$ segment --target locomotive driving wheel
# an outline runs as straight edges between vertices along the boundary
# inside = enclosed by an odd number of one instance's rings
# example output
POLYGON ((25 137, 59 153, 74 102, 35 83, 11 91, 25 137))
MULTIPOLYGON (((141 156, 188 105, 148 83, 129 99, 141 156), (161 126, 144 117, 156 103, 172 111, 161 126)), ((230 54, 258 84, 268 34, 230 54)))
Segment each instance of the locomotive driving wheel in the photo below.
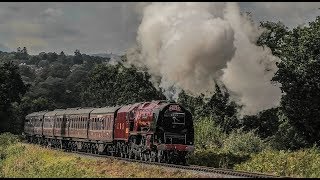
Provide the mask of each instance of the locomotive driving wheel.
POLYGON ((158 156, 157 157, 158 163, 161 163, 163 160, 163 156, 164 158, 163 154, 164 154, 162 150, 158 150, 158 156))
POLYGON ((151 150, 151 154, 149 160, 151 162, 155 162, 156 160, 157 155, 156 152, 152 151, 151 150))

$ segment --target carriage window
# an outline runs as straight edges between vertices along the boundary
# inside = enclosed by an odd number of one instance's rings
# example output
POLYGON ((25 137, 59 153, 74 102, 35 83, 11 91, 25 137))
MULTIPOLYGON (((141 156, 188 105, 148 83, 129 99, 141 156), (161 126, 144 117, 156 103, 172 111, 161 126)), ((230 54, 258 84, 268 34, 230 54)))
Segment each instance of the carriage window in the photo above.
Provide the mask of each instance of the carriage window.
POLYGON ((97 118, 97 130, 101 130, 100 129, 101 125, 100 127, 101 118, 97 118))
POLYGON ((84 129, 84 118, 81 117, 81 122, 82 126, 81 129, 84 129))
POLYGON ((70 121, 70 128, 73 128, 73 118, 71 118, 70 121))
POLYGON ((80 117, 80 121, 81 123, 80 124, 81 128, 79 129, 83 129, 83 119, 84 118, 80 117))
POLYGON ((83 129, 86 129, 86 122, 84 116, 83 119, 83 129))
POLYGON ((76 118, 77 124, 76 122, 77 126, 76 124, 77 127, 75 128, 79 129, 79 118, 76 118))
POLYGON ((107 116, 105 119, 105 129, 108 129, 108 125, 109 119, 107 116))
POLYGON ((85 118, 83 116, 82 120, 83 118, 83 129, 85 129, 85 118))
POLYGON ((111 127, 111 118, 110 117, 106 118, 108 119, 107 122, 107 129, 110 129, 111 127))

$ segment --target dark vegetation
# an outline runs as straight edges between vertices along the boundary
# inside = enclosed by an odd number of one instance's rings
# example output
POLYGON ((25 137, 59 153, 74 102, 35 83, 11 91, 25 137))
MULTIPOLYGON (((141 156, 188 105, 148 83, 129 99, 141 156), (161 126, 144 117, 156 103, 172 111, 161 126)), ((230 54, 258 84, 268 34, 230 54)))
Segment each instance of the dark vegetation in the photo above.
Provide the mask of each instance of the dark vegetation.
MULTIPOLYGON (((297 27, 290 30, 280 22, 262 22, 260 26, 268 29, 260 37, 256 43, 261 46, 269 47, 274 55, 278 56, 281 60, 277 65, 279 69, 272 80, 281 83, 282 96, 280 106, 262 111, 255 115, 239 117, 238 112, 242 107, 231 100, 228 90, 220 83, 214 87, 216 92, 209 99, 202 96, 194 97, 189 95, 184 91, 180 93, 178 101, 192 112, 194 117, 196 146, 197 150, 190 160, 194 163, 219 167, 232 167, 253 157, 257 158, 251 162, 263 162, 255 155, 261 153, 269 157, 269 152, 296 151, 300 157, 305 148, 318 148, 320 143, 320 35, 320 16, 307 26, 297 27)), ((156 89, 149 81, 150 77, 149 73, 139 71, 134 67, 124 66, 125 56, 120 57, 123 60, 114 65, 110 63, 110 59, 83 54, 77 49, 73 55, 67 55, 62 52, 58 54, 54 52, 45 53, 43 52, 38 55, 28 55, 26 47, 13 52, 0 52, 0 132, 8 131, 17 134, 21 134, 23 127, 23 120, 25 115, 31 112, 45 110, 52 110, 56 108, 99 106, 111 106, 158 99, 165 99, 161 91, 156 89)), ((245 167, 251 167, 247 163, 245 167)))

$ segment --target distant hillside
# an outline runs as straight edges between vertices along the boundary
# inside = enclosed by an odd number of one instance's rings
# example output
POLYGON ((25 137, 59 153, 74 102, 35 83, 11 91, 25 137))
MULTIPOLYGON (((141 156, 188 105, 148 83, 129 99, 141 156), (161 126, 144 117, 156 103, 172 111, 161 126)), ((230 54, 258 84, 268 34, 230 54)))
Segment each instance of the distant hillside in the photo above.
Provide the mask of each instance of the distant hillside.
POLYGON ((99 57, 108 58, 110 59, 110 63, 112 64, 118 62, 122 61, 121 60, 121 59, 120 55, 109 53, 98 53, 96 54, 91 54, 91 56, 95 56, 99 57))

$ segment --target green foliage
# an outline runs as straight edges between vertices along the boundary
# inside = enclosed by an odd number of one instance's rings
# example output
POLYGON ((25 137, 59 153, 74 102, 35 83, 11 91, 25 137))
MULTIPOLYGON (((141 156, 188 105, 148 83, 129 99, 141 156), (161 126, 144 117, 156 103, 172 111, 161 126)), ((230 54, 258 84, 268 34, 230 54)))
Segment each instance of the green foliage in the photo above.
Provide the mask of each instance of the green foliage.
POLYGON ((74 55, 73 60, 74 64, 82 64, 83 63, 83 59, 82 55, 79 50, 76 50, 74 53, 74 55))
POLYGON ((262 142, 264 141, 258 137, 253 131, 245 132, 244 133, 242 129, 239 129, 235 130, 231 133, 224 139, 223 146, 223 151, 232 153, 233 154, 243 154, 248 155, 260 152, 267 147, 266 143, 262 142))
POLYGON ((295 150, 306 147, 310 146, 306 140, 305 141, 305 137, 301 137, 301 135, 296 128, 289 123, 287 117, 281 113, 279 115, 279 122, 281 122, 277 131, 274 135, 269 137, 268 140, 270 143, 273 149, 282 150, 295 150))
POLYGON ((45 150, 40 149, 36 147, 27 149, 24 145, 17 144, 7 148, 6 153, 6 157, 3 163, 2 172, 3 170, 3 176, 9 178, 15 178, 19 177, 24 178, 47 178, 51 177, 56 178, 62 177, 66 178, 79 177, 103 177, 95 172, 94 167, 86 167, 78 163, 80 163, 75 156, 65 156, 57 152, 45 150))
POLYGON ((205 117, 205 118, 198 119, 198 120, 194 122, 195 142, 196 149, 217 149, 222 147, 224 138, 226 137, 226 135, 219 126, 216 126, 214 120, 210 118, 205 117))
POLYGON ((1 133, 0 136, 0 151, 1 153, 5 151, 2 151, 7 148, 9 146, 13 144, 15 144, 21 140, 19 136, 13 134, 8 132, 4 132, 6 133, 1 133))
POLYGON ((179 95, 178 97, 178 101, 176 101, 187 109, 193 114, 195 119, 199 118, 199 113, 201 112, 202 108, 204 105, 204 96, 203 94, 199 96, 194 97, 189 95, 183 90, 182 90, 179 95))
POLYGON ((280 151, 268 150, 252 156, 252 158, 247 162, 235 166, 235 169, 239 170, 255 172, 260 172, 279 175, 282 176, 301 177, 305 177, 309 178, 314 177, 320 177, 320 151, 316 148, 311 148, 309 149, 305 149, 294 152, 286 151, 280 151))
POLYGON ((193 175, 190 173, 182 173, 179 171, 168 171, 159 167, 148 167, 134 163, 128 163, 107 158, 105 159, 93 159, 89 157, 80 157, 77 155, 73 155, 64 152, 42 148, 36 145, 32 145, 17 143, 12 143, 4 149, 4 158, 0 162, 0 177, 5 178, 80 178, 97 178, 120 177, 126 178, 127 177, 197 177, 197 175, 193 175))
MULTIPOLYGON (((8 147, 15 144, 21 140, 22 139, 18 136, 12 134, 7 132, 5 133, 0 134, 0 169, 2 169, 3 162, 7 156, 8 151, 7 150, 8 147)), ((3 176, 3 174, 1 170, 0 172, 0 178, 4 177, 3 176)))
POLYGON ((240 129, 233 131, 229 134, 225 133, 220 126, 216 125, 214 120, 211 118, 201 118, 196 120, 194 124, 195 130, 195 142, 196 152, 190 156, 189 162, 193 164, 224 168, 232 168, 235 164, 243 162, 249 158, 251 154, 260 152, 264 149, 267 148, 267 144, 261 139, 252 131, 248 132, 245 132, 240 129))
POLYGON ((283 113, 279 112, 279 108, 272 108, 259 112, 257 115, 245 116, 242 118, 242 122, 243 130, 248 131, 253 130, 262 138, 266 138, 271 136, 275 134, 278 130, 279 126, 281 122, 278 117, 283 113))
POLYGON ((233 154, 233 153, 216 150, 208 149, 210 150, 203 150, 197 151, 189 157, 188 162, 188 163, 203 166, 219 168, 227 168, 231 169, 237 164, 244 162, 249 159, 249 155, 239 154, 233 154))
POLYGON ((0 63, 0 111, 5 111, 9 108, 11 103, 20 101, 21 97, 26 91, 26 87, 23 82, 19 73, 18 68, 18 67, 11 62, 0 63))
POLYGON ((180 103, 188 109, 194 114, 194 118, 197 119, 205 117, 209 117, 214 119, 215 123, 222 128, 224 132, 229 133, 234 129, 239 127, 239 121, 237 117, 237 110, 242 107, 238 105, 230 99, 230 95, 228 91, 224 85, 219 86, 216 82, 215 88, 215 92, 210 98, 206 98, 202 95, 195 97, 190 96, 183 91, 179 94, 178 102, 180 103))
POLYGON ((320 17, 318 17, 314 22, 310 22, 308 26, 294 28, 290 31, 281 39, 285 45, 280 47, 279 48, 281 61, 278 64, 278 70, 273 79, 275 81, 280 82, 282 91, 285 92, 281 100, 281 107, 284 113, 288 118, 290 124, 295 127, 302 136, 304 136, 309 145, 315 143, 320 144, 320 131, 319 133, 320 123, 319 119, 320 113, 320 103, 319 99, 320 95, 320 61, 319 57, 320 49, 320 17))
POLYGON ((16 102, 20 102, 21 98, 25 93, 27 90, 27 88, 23 82, 20 75, 18 70, 18 66, 14 65, 13 63, 9 61, 10 62, 0 62, 0 116, 0 132, 4 132, 7 131, 12 130, 10 127, 10 121, 12 118, 12 114, 10 113, 12 110, 12 103, 16 102))
POLYGON ((156 99, 165 99, 161 92, 157 91, 150 81, 150 75, 144 72, 138 72, 135 67, 125 67, 120 63, 116 65, 98 65, 89 76, 89 80, 87 84, 86 88, 82 94, 82 101, 91 106, 111 106, 134 103, 138 102, 155 100, 156 99))
POLYGON ((283 40, 285 37, 289 32, 288 27, 287 27, 282 23, 280 21, 276 23, 275 22, 271 22, 267 21, 266 22, 262 22, 260 23, 260 27, 264 28, 265 30, 260 36, 257 41, 257 45, 262 46, 268 46, 271 50, 273 54, 277 56, 281 56, 282 55, 281 48, 285 46, 287 44, 283 43, 283 40))

